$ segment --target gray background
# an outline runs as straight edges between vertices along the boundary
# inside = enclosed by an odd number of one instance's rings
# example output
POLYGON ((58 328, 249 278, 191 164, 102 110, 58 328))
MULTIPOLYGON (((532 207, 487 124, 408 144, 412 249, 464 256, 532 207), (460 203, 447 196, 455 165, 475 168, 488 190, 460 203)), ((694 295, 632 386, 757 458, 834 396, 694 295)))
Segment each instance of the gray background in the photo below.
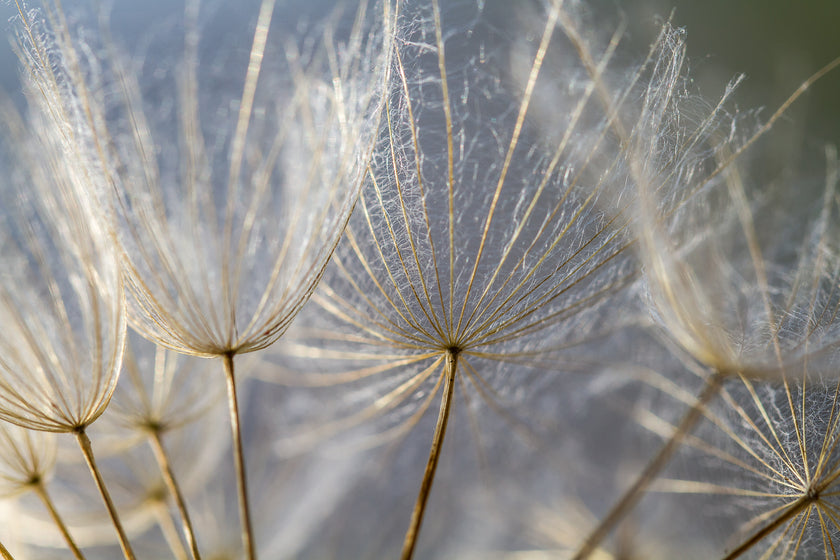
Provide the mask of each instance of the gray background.
MULTIPOLYGON (((628 25, 626 42, 641 54, 657 32, 658 22, 672 14, 673 24, 686 28, 690 70, 698 92, 712 100, 719 96, 728 80, 740 72, 747 75, 735 98, 738 109, 760 109, 759 118, 767 118, 809 75, 840 54, 840 0, 593 0, 594 10, 605 10, 610 13, 622 12, 628 25)), ((802 166, 806 160, 811 169, 821 156, 825 143, 840 144, 840 70, 835 70, 808 92, 790 111, 774 136, 769 164, 784 159, 788 165, 802 166)), ((112 0, 112 30, 130 43, 140 31, 164 19, 167 14, 184 10, 179 0, 112 0)), ((0 42, 0 84, 14 97, 19 97, 19 87, 16 82, 17 62, 8 41, 0 42)), ((285 14, 304 13, 311 18, 328 12, 335 3, 329 0, 279 0, 285 14)), ((6 0, 0 4, 0 18, 8 35, 13 24, 8 21, 16 13, 14 3, 6 0)), ((69 9, 91 0, 65 0, 65 7, 69 9)), ((524 3, 530 0, 509 0, 524 3)), ((222 3, 226 0, 210 0, 222 3)))

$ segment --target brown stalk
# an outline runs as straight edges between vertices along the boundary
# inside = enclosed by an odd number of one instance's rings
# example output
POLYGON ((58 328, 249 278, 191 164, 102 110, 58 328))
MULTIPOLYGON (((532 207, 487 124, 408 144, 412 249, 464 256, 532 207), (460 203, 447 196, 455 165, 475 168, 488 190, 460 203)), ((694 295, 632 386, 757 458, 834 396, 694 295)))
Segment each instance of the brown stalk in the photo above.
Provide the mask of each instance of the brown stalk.
POLYGON ((120 545, 126 560, 136 560, 135 556, 119 518, 118 513, 109 493, 99 470, 96 464, 90 440, 85 431, 84 427, 80 427, 74 432, 83 454, 86 462, 90 470, 114 526, 117 532, 120 545))
POLYGON ((243 448, 240 425, 240 417, 237 400, 233 358, 234 353, 227 353, 222 356, 227 385, 231 427, 232 431, 234 459, 237 477, 239 506, 242 529, 242 537, 245 555, 248 560, 256 560, 256 554, 254 546, 247 487, 243 448))
POLYGON ((40 480, 33 483, 33 490, 38 496, 47 509, 52 519, 61 533, 67 545, 77 560, 84 560, 84 556, 76 544, 62 518, 56 509, 52 500, 47 492, 44 482, 40 480))
POLYGON ((710 376, 697 400, 682 418, 671 436, 663 445, 630 487, 586 539, 572 560, 583 560, 589 557, 600 543, 604 540, 615 527, 636 505, 660 471, 666 466, 686 435, 690 433, 702 416, 703 409, 708 402, 718 394, 724 374, 717 372, 710 376))
POLYGON ((153 429, 150 434, 150 444, 161 471, 168 490, 173 499, 178 510, 181 518, 182 529, 194 560, 200 560, 200 554, 197 543, 184 498, 176 479, 162 441, 159 429, 153 429))
POLYGON ((454 395, 455 377, 457 366, 457 351, 448 350, 446 354, 445 376, 445 384, 438 418, 430 450, 429 457, 417 499, 414 508, 408 530, 405 537, 401 556, 401 560, 410 560, 413 556, 427 502, 429 497, 445 435, 454 395))
POLYGON ((4 560, 14 560, 10 552, 6 549, 4 545, 0 541, 0 557, 4 560))

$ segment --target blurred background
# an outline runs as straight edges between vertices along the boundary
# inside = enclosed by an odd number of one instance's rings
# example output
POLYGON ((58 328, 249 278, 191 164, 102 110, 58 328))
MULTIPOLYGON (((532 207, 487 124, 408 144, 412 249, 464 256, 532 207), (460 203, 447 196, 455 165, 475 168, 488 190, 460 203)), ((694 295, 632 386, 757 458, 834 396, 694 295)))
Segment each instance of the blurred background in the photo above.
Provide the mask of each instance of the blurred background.
MULTIPOLYGON (((628 27, 624 37, 625 50, 639 56, 646 52, 662 21, 669 19, 687 32, 688 65, 697 92, 712 102, 717 99, 733 76, 744 74, 745 78, 735 96, 733 109, 756 111, 758 121, 766 120, 801 83, 821 67, 840 55, 840 0, 703 0, 593 0, 581 2, 596 13, 609 14, 605 21, 616 22, 618 13, 628 27)), ((824 172, 824 147, 827 142, 840 146, 840 72, 839 68, 821 80, 794 105, 773 133, 767 147, 762 148, 762 159, 771 167, 796 168, 799 175, 806 168, 818 176, 824 172)), ((138 39, 139 34, 183 10, 183 2, 174 0, 67 0, 64 7, 70 10, 84 3, 98 3, 110 8, 113 34, 129 44, 138 39)), ((278 7, 290 26, 296 18, 316 20, 340 3, 333 0, 279 0, 278 7)), ((0 43, 0 83, 15 99, 21 96, 16 80, 18 65, 8 40, 0 43)), ((12 0, 4 0, 0 5, 0 14, 7 37, 11 32, 16 8, 12 0)), ((206 5, 225 5, 225 0, 205 0, 206 5)), ((526 7, 535 0, 508 0, 526 7)), ((471 0, 441 0, 444 4, 471 0)))

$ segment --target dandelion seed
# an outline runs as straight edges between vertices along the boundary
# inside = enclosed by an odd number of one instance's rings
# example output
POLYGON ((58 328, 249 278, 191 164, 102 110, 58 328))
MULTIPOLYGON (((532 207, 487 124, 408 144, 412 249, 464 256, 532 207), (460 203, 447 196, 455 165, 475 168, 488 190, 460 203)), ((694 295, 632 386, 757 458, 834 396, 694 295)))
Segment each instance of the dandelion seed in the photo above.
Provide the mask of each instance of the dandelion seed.
POLYGON ((0 243, 0 257, 5 265, 0 277, 0 316, 5 329, 0 340, 0 418, 25 428, 75 435, 104 500, 127 557, 133 556, 105 485, 97 470, 86 429, 105 411, 116 384, 122 359, 126 327, 124 294, 117 258, 83 193, 84 169, 63 157, 61 140, 35 112, 26 126, 7 104, 3 111, 12 143, 8 182, 1 193, 4 199, 0 243))
MULTIPOLYGON (((355 203, 376 125, 389 35, 390 5, 385 1, 383 19, 371 28, 366 4, 361 4, 352 28, 342 39, 330 25, 304 45, 282 44, 271 30, 277 19, 273 0, 259 2, 248 60, 221 61, 222 75, 207 75, 203 70, 211 67, 198 32, 199 2, 187 2, 183 61, 170 66, 146 64, 136 69, 106 39, 107 60, 83 60, 79 54, 87 48, 71 38, 60 10, 57 18, 61 52, 69 64, 71 95, 53 113, 76 120, 73 125, 86 132, 87 158, 106 176, 95 195, 110 212, 129 291, 129 311, 134 328, 152 341, 186 354, 222 358, 227 379, 235 455, 240 486, 240 514, 247 557, 254 559, 233 356, 266 348, 283 334, 316 286, 355 203), (173 103, 156 104, 146 83, 155 83, 173 103), (242 78, 234 92, 219 87, 229 71, 242 78)), ((41 76, 51 77, 41 64, 41 76)))
MULTIPOLYGON (((398 38, 393 71, 395 78, 385 106, 385 131, 376 151, 359 205, 314 301, 318 306, 307 329, 289 350, 300 368, 324 373, 284 375, 283 382, 329 386, 343 383, 350 387, 339 406, 349 414, 313 429, 320 436, 383 418, 384 430, 364 446, 400 438, 419 424, 438 398, 440 403, 430 451, 402 550, 403 559, 413 555, 444 442, 456 398, 460 399, 480 457, 484 454, 484 423, 500 421, 502 433, 516 432, 536 447, 540 414, 528 413, 527 397, 538 397, 541 379, 592 366, 593 357, 578 349, 635 318, 624 316, 605 322, 607 302, 620 298, 636 276, 622 219, 607 215, 595 204, 600 186, 585 183, 587 159, 573 149, 578 138, 603 137, 604 123, 594 132, 574 116, 560 141, 545 150, 534 147, 539 138, 530 116, 533 89, 558 12, 552 12, 535 54, 528 62, 528 88, 518 102, 498 64, 507 45, 474 7, 444 7, 435 2, 429 7, 413 6, 402 9, 406 24, 398 38), (476 55, 483 51, 486 64, 475 66, 476 55)), ((568 100, 579 118, 592 95, 591 89, 568 100)), ((482 468, 499 457, 483 457, 482 468)))
MULTIPOLYGON (((789 363, 804 359, 801 339, 784 340, 781 319, 793 304, 774 301, 781 288, 771 272, 757 233, 754 212, 737 169, 738 158, 761 137, 808 86, 840 62, 836 59, 803 84, 758 131, 740 140, 730 133, 735 124, 723 109, 738 80, 731 84, 715 107, 697 107, 697 101, 684 93, 682 35, 666 26, 647 58, 654 78, 646 82, 633 78, 639 85, 629 89, 613 87, 597 56, 598 44, 563 6, 556 5, 559 29, 581 61, 616 142, 606 142, 596 157, 617 163, 608 169, 605 184, 615 184, 612 197, 603 197, 609 211, 625 214, 628 210, 636 215, 635 232, 655 317, 689 354, 713 371, 694 406, 678 424, 675 432, 581 547, 574 559, 583 560, 637 501, 648 484, 678 446, 681 438, 700 418, 699 408, 716 396, 722 379, 729 375, 777 376, 789 363), (628 94, 638 86, 642 102, 638 108, 627 102, 628 94), (636 184, 636 192, 627 196, 626 183, 636 184), (748 258, 735 262, 733 248, 748 258), (787 311, 775 308, 787 304, 787 311)), ((612 53, 618 45, 619 31, 602 51, 612 53)), ((820 333, 831 345, 835 328, 820 333)), ((779 296, 797 299, 796 293, 779 296)))

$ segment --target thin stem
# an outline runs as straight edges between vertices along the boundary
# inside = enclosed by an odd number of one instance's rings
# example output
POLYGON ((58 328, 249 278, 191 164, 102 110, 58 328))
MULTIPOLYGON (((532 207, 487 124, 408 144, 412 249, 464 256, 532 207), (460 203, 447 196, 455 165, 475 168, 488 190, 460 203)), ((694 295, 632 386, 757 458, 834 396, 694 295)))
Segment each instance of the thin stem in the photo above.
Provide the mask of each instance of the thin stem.
POLYGON ((188 560, 188 554, 179 537, 177 529, 173 520, 170 514, 169 509, 165 501, 160 501, 155 504, 154 510, 158 525, 170 549, 177 560, 188 560))
POLYGON ((572 560, 583 560, 589 557, 595 549, 601 542, 628 513, 633 509, 653 480, 668 463, 686 435, 691 432, 701 417, 704 406, 719 392, 724 374, 717 372, 710 376, 697 400, 685 414, 671 436, 663 445, 659 451, 640 474, 635 481, 586 539, 572 560))
POLYGON ((10 552, 6 549, 4 545, 0 541, 0 557, 2 557, 2 560, 14 560, 14 559, 10 552))
POLYGON ((240 514, 242 529, 242 537, 246 558, 250 560, 256 560, 256 553, 254 547, 246 480, 246 472, 240 426, 240 417, 238 407, 234 370, 233 353, 227 353, 222 356, 227 385, 235 464, 238 486, 238 494, 240 514))
POLYGON ((457 368, 457 352, 448 351, 446 358, 445 384, 438 418, 430 450, 429 457, 420 489, 415 505, 408 530, 405 537, 402 551, 401 560, 412 560, 423 517, 435 474, 454 396, 454 381, 457 368))
POLYGON ((177 508, 180 514, 182 527, 185 538, 190 548, 193 560, 200 560, 200 555, 197 543, 184 498, 176 479, 162 441, 160 431, 154 428, 151 432, 149 441, 170 494, 175 502, 177 508))
POLYGON ((47 509, 51 517, 61 533, 67 545, 77 560, 84 560, 84 556, 76 544, 63 520, 56 509, 53 502, 48 493, 45 484, 40 480, 33 485, 33 489, 47 509))
POLYGON ((88 466, 107 509, 112 522, 117 532, 120 545, 126 560, 136 560, 135 556, 119 518, 117 511, 99 471, 96 464, 90 440, 83 427, 74 432, 88 466))
POLYGON ((773 521, 752 535, 730 553, 723 558, 723 560, 733 560, 739 557, 782 525, 789 520, 811 505, 816 500, 811 496, 803 496, 790 504, 789 508, 773 521))

